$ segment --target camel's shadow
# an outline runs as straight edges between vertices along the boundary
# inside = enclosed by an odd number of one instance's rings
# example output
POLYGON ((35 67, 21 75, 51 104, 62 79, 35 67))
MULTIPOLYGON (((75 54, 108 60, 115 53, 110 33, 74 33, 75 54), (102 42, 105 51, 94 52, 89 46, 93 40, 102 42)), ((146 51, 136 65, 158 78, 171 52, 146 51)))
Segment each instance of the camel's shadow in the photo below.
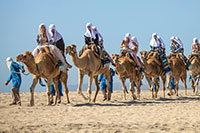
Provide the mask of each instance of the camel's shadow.
POLYGON ((112 101, 108 103, 109 102, 101 103, 84 103, 72 105, 75 107, 90 106, 88 107, 103 106, 116 106, 114 107, 123 106, 144 106, 148 105, 149 106, 153 106, 157 104, 162 104, 179 103, 189 103, 191 101, 200 101, 200 97, 186 97, 170 98, 161 98, 163 97, 156 99, 147 99, 143 100, 127 101, 112 101))

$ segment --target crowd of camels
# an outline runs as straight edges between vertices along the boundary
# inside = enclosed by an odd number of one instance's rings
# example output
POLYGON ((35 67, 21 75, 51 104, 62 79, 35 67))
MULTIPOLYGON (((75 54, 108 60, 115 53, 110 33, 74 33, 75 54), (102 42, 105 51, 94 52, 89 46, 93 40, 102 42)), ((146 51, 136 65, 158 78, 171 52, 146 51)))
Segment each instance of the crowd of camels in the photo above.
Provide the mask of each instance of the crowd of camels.
MULTIPOLYGON (((103 66, 103 65, 99 56, 95 51, 93 47, 90 49, 85 50, 81 56, 78 56, 76 46, 75 44, 71 44, 65 48, 65 54, 69 54, 74 65, 78 68, 78 72, 79 78, 77 92, 85 99, 94 102, 96 101, 96 98, 100 88, 98 82, 98 75, 103 73, 106 79, 107 85, 107 100, 109 100, 109 90, 110 66, 108 65, 103 66), (85 75, 89 76, 88 92, 88 96, 85 96, 82 92, 82 87, 83 79, 85 75), (93 79, 96 87, 96 91, 93 99, 91 99, 91 95, 92 91, 91 87, 93 79)), ((55 86, 56 94, 54 104, 56 104, 59 95, 58 90, 58 76, 60 76, 60 79, 65 89, 67 99, 67 103, 70 103, 68 87, 67 86, 68 72, 60 72, 59 69, 55 63, 56 61, 51 54, 44 50, 43 50, 39 56, 35 59, 30 51, 27 51, 17 56, 15 60, 25 64, 27 69, 29 73, 33 74, 33 82, 30 88, 31 96, 30 105, 33 106, 34 104, 34 89, 40 78, 45 78, 47 81, 47 104, 50 105, 50 86, 52 80, 55 86)), ((171 70, 170 74, 166 75, 160 66, 161 66, 161 62, 157 58, 153 56, 147 59, 147 51, 140 51, 141 56, 144 67, 145 77, 148 82, 150 91, 152 92, 152 98, 156 98, 158 94, 159 86, 157 79, 159 77, 161 77, 163 89, 163 97, 165 97, 165 90, 166 78, 168 78, 167 88, 169 89, 170 95, 176 94, 178 97, 179 82, 180 78, 184 84, 185 90, 185 95, 187 95, 187 84, 186 86, 187 71, 185 66, 182 61, 177 54, 172 55, 172 57, 168 60, 171 70), (169 86, 171 77, 174 77, 176 86, 174 91, 169 86), (152 88, 155 83, 156 87, 156 90, 152 88), (149 80, 152 79, 152 82, 149 80)), ((112 57, 114 64, 115 69, 120 80, 122 84, 124 97, 126 100, 126 94, 128 91, 125 84, 125 80, 128 79, 130 80, 130 86, 129 90, 133 99, 140 99, 140 85, 142 78, 143 80, 142 72, 136 69, 136 64, 126 55, 119 58, 119 54, 113 54, 112 57), (134 86, 136 86, 137 95, 135 95, 135 91, 134 86)), ((194 55, 190 60, 192 65, 188 68, 193 80, 191 85, 194 93, 197 93, 198 89, 199 76, 200 72, 200 63, 198 57, 194 55)))

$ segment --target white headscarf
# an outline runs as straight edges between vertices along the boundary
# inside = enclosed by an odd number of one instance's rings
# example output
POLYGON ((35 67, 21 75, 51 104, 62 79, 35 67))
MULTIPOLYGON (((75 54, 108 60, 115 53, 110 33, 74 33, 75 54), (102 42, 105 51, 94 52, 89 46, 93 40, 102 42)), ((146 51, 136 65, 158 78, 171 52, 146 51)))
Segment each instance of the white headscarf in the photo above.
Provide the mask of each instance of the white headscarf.
POLYGON ((183 48, 183 44, 179 37, 175 37, 176 42, 180 45, 180 48, 183 48))
POLYGON ((130 49, 133 49, 133 45, 131 39, 131 34, 129 33, 127 33, 124 38, 125 40, 128 36, 129 40, 129 41, 128 45, 130 49))
POLYGON ((93 28, 92 30, 92 24, 91 23, 87 23, 86 26, 86 31, 84 35, 87 37, 89 37, 95 39, 96 39, 95 32, 93 28), (89 30, 87 27, 91 27, 91 33, 89 30))
POLYGON ((55 42, 56 42, 62 38, 62 37, 58 31, 57 33, 57 31, 54 24, 50 24, 49 27, 49 32, 51 36, 52 41, 55 42), (50 31, 54 29, 55 30, 54 37, 52 32, 53 31, 50 31))
POLYGON ((198 44, 198 40, 196 36, 194 39, 193 37, 193 44, 197 44, 198 44), (197 43, 196 42, 197 39, 197 43))
POLYGON ((158 39, 157 33, 153 33, 152 36, 152 38, 150 42, 150 46, 155 47, 159 47, 160 45, 160 43, 158 39), (154 37, 156 34, 157 38, 155 39, 154 37))
POLYGON ((130 39, 138 46, 139 45, 138 42, 137 38, 134 36, 130 39))
POLYGON ((44 23, 43 23, 39 25, 39 32, 40 34, 40 29, 42 25, 44 26, 46 30, 46 35, 49 43, 51 39, 51 36, 50 36, 48 31, 44 23))
POLYGON ((103 37, 102 36, 98 31, 96 27, 97 26, 92 26, 92 28, 96 33, 97 34, 98 34, 99 39, 98 37, 99 41, 99 42, 103 40, 103 37))
POLYGON ((157 36, 158 40, 160 40, 161 46, 164 50, 165 49, 165 45, 161 37, 159 36, 157 36))
POLYGON ((13 61, 14 60, 10 57, 7 57, 6 61, 8 69, 9 69, 10 72, 11 70, 11 64, 13 61))

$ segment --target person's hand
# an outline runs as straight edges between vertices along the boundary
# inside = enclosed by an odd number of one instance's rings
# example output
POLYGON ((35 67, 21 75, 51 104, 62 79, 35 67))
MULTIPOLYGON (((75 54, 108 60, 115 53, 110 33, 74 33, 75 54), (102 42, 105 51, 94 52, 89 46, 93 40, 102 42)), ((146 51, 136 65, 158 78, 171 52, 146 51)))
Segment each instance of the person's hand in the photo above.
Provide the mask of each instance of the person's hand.
POLYGON ((100 81, 98 81, 98 84, 100 84, 100 81))
POLYGON ((26 70, 22 69, 22 73, 26 72, 24 71, 26 70))
POLYGON ((7 86, 9 82, 6 81, 5 84, 7 86))

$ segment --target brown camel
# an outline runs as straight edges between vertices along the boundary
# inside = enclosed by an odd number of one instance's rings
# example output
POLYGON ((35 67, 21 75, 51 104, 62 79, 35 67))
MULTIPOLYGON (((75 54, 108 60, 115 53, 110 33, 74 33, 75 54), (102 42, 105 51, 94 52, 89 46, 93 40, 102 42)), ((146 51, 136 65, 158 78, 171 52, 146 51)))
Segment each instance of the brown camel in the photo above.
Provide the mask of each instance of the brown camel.
POLYGON ((96 90, 95 95, 92 101, 92 102, 95 102, 96 100, 97 95, 99 91, 98 76, 99 74, 103 73, 106 79, 107 89, 107 100, 111 100, 109 99, 110 91, 109 93, 110 88, 109 84, 110 74, 109 65, 103 66, 102 62, 99 56, 99 55, 96 54, 94 47, 93 47, 90 49, 86 49, 80 57, 78 57, 75 44, 68 45, 65 49, 66 54, 70 53, 71 59, 74 65, 78 68, 79 77, 78 90, 77 88, 78 94, 79 94, 86 100, 87 100, 91 101, 91 96, 92 90, 91 91, 92 82, 93 78, 96 88, 96 90), (88 93, 88 98, 84 96, 84 95, 82 92, 82 86, 84 75, 88 75, 89 76, 88 93))
POLYGON ((21 54, 16 57, 16 60, 25 64, 29 72, 33 74, 33 82, 30 88, 31 96, 30 105, 33 106, 34 104, 34 89, 38 81, 41 77, 46 79, 47 81, 47 92, 48 100, 47 104, 50 105, 50 89, 51 81, 53 81, 55 90, 56 91, 56 95, 54 103, 55 105, 57 102, 57 100, 59 96, 58 89, 58 77, 60 74, 60 79, 65 89, 65 91, 67 98, 67 102, 70 103, 68 94, 67 81, 68 76, 67 71, 65 72, 60 72, 59 68, 57 67, 56 66, 55 62, 57 62, 53 56, 48 53, 44 51, 35 59, 30 51, 27 51, 23 53, 25 54, 21 54))
POLYGON ((198 55, 196 54, 197 55, 192 55, 192 56, 189 61, 191 62, 191 64, 189 68, 189 71, 191 75, 192 80, 191 82, 191 86, 193 90, 193 94, 194 93, 198 94, 198 85, 200 77, 200 63, 198 55))
POLYGON ((138 97, 139 99, 140 97, 140 82, 142 79, 142 72, 141 72, 137 70, 136 69, 136 63, 132 61, 129 57, 125 56, 123 56, 119 58, 119 55, 117 54, 113 54, 112 57, 115 65, 115 69, 121 82, 123 89, 124 97, 126 101, 126 93, 128 92, 125 84, 126 79, 129 79, 130 81, 129 90, 131 93, 133 100, 137 98, 138 97), (136 97, 134 93, 135 91, 134 87, 134 83, 135 83, 137 90, 137 97, 136 97))
POLYGON ((158 53, 155 52, 151 55, 153 56, 148 56, 148 60, 147 57, 147 51, 140 51, 140 52, 144 66, 145 77, 149 85, 150 89, 150 90, 152 93, 152 98, 157 98, 157 94, 159 89, 159 84, 157 80, 160 76, 162 81, 163 87, 163 97, 165 97, 165 87, 166 77, 165 73, 161 67, 161 62, 156 58, 158 53), (153 87, 155 83, 156 87, 155 93, 154 95, 154 91, 153 87), (151 80, 152 78, 152 84, 151 82, 150 78, 151 80))
POLYGON ((185 95, 187 95, 187 88, 186 81, 187 75, 186 68, 182 59, 179 57, 180 55, 175 53, 173 54, 174 53, 170 54, 170 59, 168 59, 169 64, 171 69, 171 73, 168 76, 168 80, 167 87, 169 90, 171 94, 172 95, 173 95, 172 88, 169 87, 171 80, 172 77, 174 77, 175 87, 176 85, 175 89, 175 92, 178 97, 179 82, 180 78, 181 80, 184 84, 185 91, 185 95))

